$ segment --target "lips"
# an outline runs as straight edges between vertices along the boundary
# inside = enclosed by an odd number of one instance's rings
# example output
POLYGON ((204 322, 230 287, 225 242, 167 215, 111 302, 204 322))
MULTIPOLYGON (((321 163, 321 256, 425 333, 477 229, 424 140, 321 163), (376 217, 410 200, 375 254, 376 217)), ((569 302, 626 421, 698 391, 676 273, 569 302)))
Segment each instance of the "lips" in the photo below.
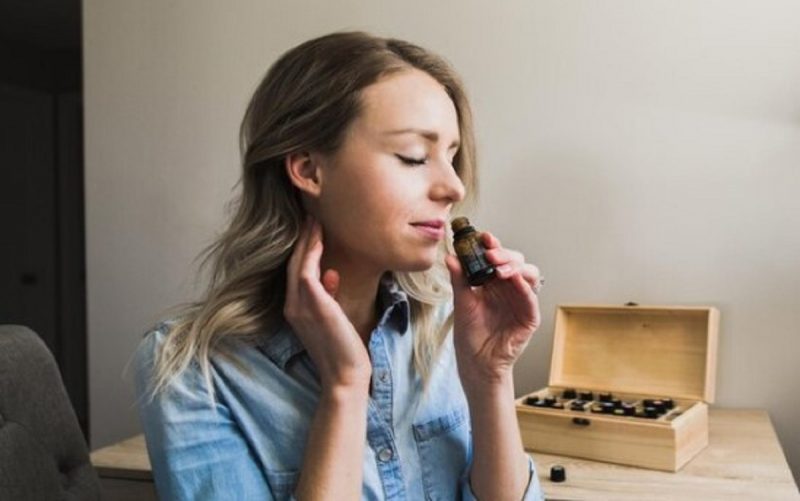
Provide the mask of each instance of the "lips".
POLYGON ((442 239, 445 234, 445 225, 443 220, 431 220, 425 221, 411 223, 417 230, 427 238, 437 241, 442 239))
POLYGON ((428 221, 416 222, 411 224, 415 226, 423 226, 433 228, 438 230, 444 227, 444 220, 430 220, 428 221))

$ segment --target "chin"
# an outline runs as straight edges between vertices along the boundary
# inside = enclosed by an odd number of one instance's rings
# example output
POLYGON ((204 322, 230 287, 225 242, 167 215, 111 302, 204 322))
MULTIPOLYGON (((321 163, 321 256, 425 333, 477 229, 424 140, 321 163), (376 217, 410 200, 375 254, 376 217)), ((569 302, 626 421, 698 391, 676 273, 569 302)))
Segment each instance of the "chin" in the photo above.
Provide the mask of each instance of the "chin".
POLYGON ((395 268, 396 271, 417 272, 427 271, 435 265, 437 256, 433 254, 429 256, 420 256, 416 259, 407 261, 403 263, 395 268))

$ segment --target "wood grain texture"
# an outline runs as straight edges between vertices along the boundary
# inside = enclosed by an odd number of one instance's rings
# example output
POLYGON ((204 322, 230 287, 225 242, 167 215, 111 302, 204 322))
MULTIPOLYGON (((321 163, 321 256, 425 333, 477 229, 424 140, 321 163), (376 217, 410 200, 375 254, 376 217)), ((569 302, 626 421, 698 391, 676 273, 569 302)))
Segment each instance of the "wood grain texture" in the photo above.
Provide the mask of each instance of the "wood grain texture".
POLYGON ((680 471, 673 473, 538 453, 532 455, 536 464, 541 484, 548 499, 678 500, 683 499, 724 500, 746 499, 771 500, 787 500, 800 499, 800 495, 768 415, 765 410, 709 409, 710 429, 709 445, 680 471), (555 483, 549 481, 550 467, 555 464, 563 465, 567 472, 567 482, 555 483))
POLYGON ((561 305, 557 308, 549 385, 594 390, 624 392, 683 398, 710 403, 714 401, 719 313, 714 307, 659 306, 561 305))
MULTIPOLYGON (((665 472, 539 453, 532 454, 547 499, 574 500, 606 499, 633 500, 665 500, 688 499, 717 500, 755 499, 762 500, 787 500, 800 499, 800 495, 769 417, 765 410, 725 409, 711 408, 709 412, 710 444, 678 473, 665 472), (564 465, 567 471, 567 481, 563 483, 549 482, 550 467, 555 464, 564 465)), ((102 478, 151 479, 150 468, 143 436, 139 435, 114 445, 97 450, 91 454, 92 461, 102 478)))
POLYGON ((144 435, 138 435, 128 439, 97 450, 91 453, 91 461, 101 478, 110 478, 152 480, 151 467, 147 452, 144 435))

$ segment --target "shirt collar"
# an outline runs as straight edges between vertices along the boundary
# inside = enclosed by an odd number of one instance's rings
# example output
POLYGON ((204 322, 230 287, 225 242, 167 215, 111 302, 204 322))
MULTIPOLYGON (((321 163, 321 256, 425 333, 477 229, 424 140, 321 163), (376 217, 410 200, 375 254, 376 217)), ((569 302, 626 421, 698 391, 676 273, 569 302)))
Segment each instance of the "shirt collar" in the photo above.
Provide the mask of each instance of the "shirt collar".
POLYGON ((408 330, 410 319, 410 306, 407 293, 401 289, 391 272, 388 272, 381 278, 378 295, 378 302, 381 313, 380 315, 379 326, 386 324, 393 328, 402 335, 408 330))
MULTIPOLYGON (((403 335, 408 329, 410 322, 410 306, 406 292, 402 290, 394 278, 391 272, 387 272, 380 280, 378 295, 378 307, 380 312, 378 327, 389 326, 390 330, 403 335)), ((284 370, 289 360, 306 349, 288 324, 284 322, 274 335, 265 336, 260 345, 261 349, 275 364, 284 370)))

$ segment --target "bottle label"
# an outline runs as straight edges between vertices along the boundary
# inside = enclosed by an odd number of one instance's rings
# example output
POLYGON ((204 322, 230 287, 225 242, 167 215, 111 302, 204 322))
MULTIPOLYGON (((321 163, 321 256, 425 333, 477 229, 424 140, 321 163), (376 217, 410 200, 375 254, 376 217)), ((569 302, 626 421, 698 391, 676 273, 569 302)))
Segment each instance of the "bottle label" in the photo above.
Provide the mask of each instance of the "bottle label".
POLYGON ((479 245, 473 245, 472 248, 473 252, 468 256, 466 257, 464 265, 468 274, 472 274, 486 268, 488 265, 483 248, 479 245))

